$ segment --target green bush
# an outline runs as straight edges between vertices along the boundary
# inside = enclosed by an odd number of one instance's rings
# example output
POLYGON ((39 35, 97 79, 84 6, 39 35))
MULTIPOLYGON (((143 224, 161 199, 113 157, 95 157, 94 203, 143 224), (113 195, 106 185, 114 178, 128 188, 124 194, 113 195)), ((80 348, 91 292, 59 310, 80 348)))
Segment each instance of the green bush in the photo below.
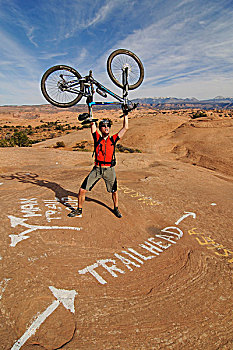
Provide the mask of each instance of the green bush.
POLYGON ((15 145, 19 146, 20 147, 29 147, 31 145, 31 141, 28 137, 25 131, 16 131, 11 138, 15 145))
POLYGON ((208 117, 207 116, 206 112, 202 111, 197 111, 196 113, 192 113, 191 116, 192 120, 193 119, 204 117, 208 117))
POLYGON ((28 137, 25 131, 15 131, 12 136, 8 136, 4 139, 0 139, 0 147, 12 147, 16 146, 21 147, 30 147, 32 143, 32 142, 28 137))
POLYGON ((0 139, 0 147, 10 147, 9 144, 9 142, 5 139, 0 139))

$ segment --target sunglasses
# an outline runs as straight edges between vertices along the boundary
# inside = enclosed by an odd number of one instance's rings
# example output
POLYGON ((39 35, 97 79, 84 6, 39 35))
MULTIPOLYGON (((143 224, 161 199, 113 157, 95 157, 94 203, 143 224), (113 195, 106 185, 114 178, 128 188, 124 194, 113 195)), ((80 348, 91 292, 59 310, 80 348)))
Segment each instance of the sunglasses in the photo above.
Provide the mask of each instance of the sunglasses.
POLYGON ((100 123, 100 127, 109 127, 110 128, 111 127, 111 123, 110 122, 106 122, 104 123, 100 123))

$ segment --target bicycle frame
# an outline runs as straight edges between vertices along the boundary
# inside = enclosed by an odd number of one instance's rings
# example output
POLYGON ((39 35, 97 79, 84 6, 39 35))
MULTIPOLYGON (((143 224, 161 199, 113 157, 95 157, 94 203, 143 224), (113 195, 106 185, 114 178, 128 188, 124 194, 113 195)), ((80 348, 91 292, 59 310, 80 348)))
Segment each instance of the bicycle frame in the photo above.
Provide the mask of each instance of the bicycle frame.
POLYGON ((95 105, 104 105, 117 104, 121 104, 123 112, 123 114, 121 117, 124 115, 128 114, 129 111, 137 107, 134 103, 134 107, 130 108, 129 109, 128 102, 128 67, 124 68, 122 71, 123 93, 122 97, 118 95, 110 90, 93 78, 92 73, 92 71, 89 72, 89 75, 83 78, 84 84, 84 92, 82 92, 83 96, 87 97, 86 102, 88 106, 89 116, 90 114, 90 119, 92 119, 92 107, 95 105), (102 96, 106 98, 108 94, 120 102, 109 102, 111 101, 101 102, 93 101, 93 96, 95 92, 94 88, 94 84, 97 87, 96 92, 100 94, 102 96))

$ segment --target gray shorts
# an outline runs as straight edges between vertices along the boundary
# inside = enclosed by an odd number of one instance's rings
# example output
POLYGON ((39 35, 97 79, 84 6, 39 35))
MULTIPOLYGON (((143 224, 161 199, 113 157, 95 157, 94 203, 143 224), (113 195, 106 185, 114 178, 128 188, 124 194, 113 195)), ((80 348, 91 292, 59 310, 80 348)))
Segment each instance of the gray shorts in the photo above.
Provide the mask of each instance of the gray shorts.
POLYGON ((117 191, 117 180, 116 176, 115 169, 114 167, 102 167, 94 166, 90 173, 89 174, 84 180, 81 186, 81 188, 87 190, 87 191, 91 191, 98 181, 102 178, 104 179, 107 190, 107 191, 112 193, 117 191))

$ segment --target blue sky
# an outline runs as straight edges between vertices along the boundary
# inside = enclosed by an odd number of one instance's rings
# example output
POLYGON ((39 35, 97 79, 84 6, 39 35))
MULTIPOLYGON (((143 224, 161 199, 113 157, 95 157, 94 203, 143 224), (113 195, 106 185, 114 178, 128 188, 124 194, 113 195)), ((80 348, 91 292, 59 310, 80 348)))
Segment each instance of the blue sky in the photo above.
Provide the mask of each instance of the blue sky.
POLYGON ((113 90, 120 93, 119 89, 111 83, 106 71, 106 59, 113 50, 120 48, 126 48, 136 53, 141 59, 145 67, 145 79, 142 85, 131 93, 129 98, 169 96, 180 97, 195 97, 199 99, 212 98, 218 95, 227 97, 233 95, 233 0, 91 0, 0 0, 0 105, 13 104, 36 104, 47 103, 40 93, 40 79, 46 69, 57 64, 65 64, 76 68, 82 75, 86 75, 89 69, 93 70, 95 78, 113 90))

